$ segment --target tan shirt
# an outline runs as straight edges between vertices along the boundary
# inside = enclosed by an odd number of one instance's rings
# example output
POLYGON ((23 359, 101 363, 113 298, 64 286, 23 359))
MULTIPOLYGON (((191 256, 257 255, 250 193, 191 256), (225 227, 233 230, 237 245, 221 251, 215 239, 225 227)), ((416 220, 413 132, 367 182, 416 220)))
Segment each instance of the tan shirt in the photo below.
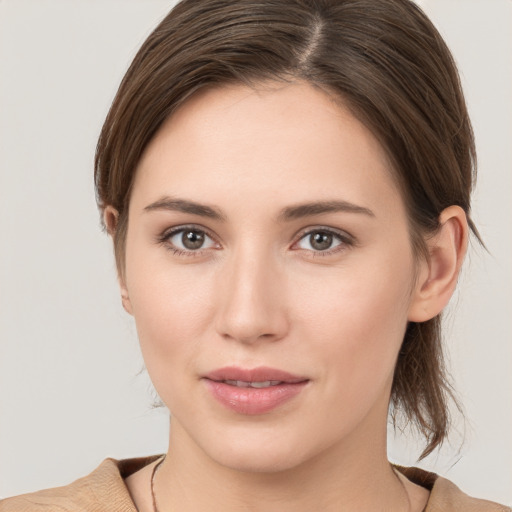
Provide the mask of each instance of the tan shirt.
MULTIPOLYGON (((121 460, 107 459, 89 475, 79 479, 67 486, 49 489, 6 499, 0 501, 0 512, 130 512, 137 512, 124 481, 126 477, 154 461, 158 456, 121 460)), ((469 497, 448 480, 420 469, 394 466, 411 481, 430 490, 431 494, 424 512, 512 512, 511 508, 488 501, 469 497)))

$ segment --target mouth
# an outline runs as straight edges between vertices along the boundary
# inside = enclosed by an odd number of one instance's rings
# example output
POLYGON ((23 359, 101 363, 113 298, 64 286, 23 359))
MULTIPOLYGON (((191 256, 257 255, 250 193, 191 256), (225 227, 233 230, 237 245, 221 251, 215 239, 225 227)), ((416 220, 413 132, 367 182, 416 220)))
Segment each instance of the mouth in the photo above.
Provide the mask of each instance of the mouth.
POLYGON ((203 377, 206 386, 211 395, 225 407, 238 414, 253 415, 268 413, 298 396, 306 386, 310 380, 305 377, 295 375, 281 370, 265 367, 260 367, 253 369, 244 369, 236 367, 225 367, 209 373, 203 377))
POLYGON ((249 388, 247 387, 256 388, 260 388, 258 389, 279 385, 284 383, 284 381, 271 381, 251 382, 236 380, 223 380, 224 383, 229 385, 244 388, 249 388))
POLYGON ((251 369, 246 369, 232 366, 218 369, 207 374, 203 377, 216 382, 222 382, 239 387, 265 387, 274 386, 280 384, 293 384, 309 380, 308 378, 292 374, 283 370, 267 367, 259 367, 251 369))

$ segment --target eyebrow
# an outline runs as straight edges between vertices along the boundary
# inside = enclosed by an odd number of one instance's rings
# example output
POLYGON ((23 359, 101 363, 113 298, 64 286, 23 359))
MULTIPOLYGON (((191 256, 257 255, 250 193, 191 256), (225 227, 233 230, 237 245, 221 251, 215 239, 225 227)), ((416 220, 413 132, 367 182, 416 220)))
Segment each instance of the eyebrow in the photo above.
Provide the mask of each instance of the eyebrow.
POLYGON ((202 204, 187 200, 168 197, 164 197, 143 208, 145 212, 160 210, 177 211, 196 215, 213 219, 219 221, 225 221, 226 217, 217 208, 202 204))
MULTIPOLYGON (((362 214, 375 218, 375 214, 368 208, 351 203, 347 201, 339 200, 333 200, 329 201, 324 201, 305 203, 283 208, 278 216, 278 222, 285 222, 311 216, 319 215, 327 213, 344 212, 362 214)), ((226 216, 218 209, 214 207, 199 203, 193 201, 168 197, 164 197, 143 208, 145 212, 158 210, 177 211, 205 217, 219 221, 226 221, 226 216)))
POLYGON ((368 208, 351 203, 347 201, 339 200, 330 201, 312 202, 284 208, 279 215, 279 221, 289 221, 299 219, 305 217, 318 215, 328 213, 342 212, 362 214, 375 218, 375 214, 368 208))

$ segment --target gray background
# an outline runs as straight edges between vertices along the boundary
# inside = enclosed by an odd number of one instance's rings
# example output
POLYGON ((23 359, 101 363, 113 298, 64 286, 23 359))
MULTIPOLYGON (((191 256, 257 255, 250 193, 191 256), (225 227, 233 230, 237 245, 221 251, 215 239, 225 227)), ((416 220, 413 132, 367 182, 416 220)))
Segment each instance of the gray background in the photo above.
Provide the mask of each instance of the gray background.
MULTIPOLYGON (((138 349, 134 325, 120 306, 110 242, 100 230, 92 183, 92 162, 97 136, 120 79, 137 48, 173 3, 159 0, 0 0, 0 497, 66 483, 93 470, 105 456, 128 457, 166 451, 168 420, 164 410, 151 410, 152 392, 138 349)), ((422 4, 449 43, 459 64, 476 133, 480 167, 479 182, 474 201, 474 217, 492 255, 474 246, 466 264, 457 295, 449 307, 446 328, 452 372, 466 409, 467 427, 459 420, 452 444, 419 465, 447 476, 469 493, 512 505, 512 376, 512 204, 512 59, 511 0, 425 0, 422 4), (459 444, 463 435, 466 441, 461 450, 459 444)), ((414 464, 419 447, 390 437, 390 458, 405 464, 414 464)))

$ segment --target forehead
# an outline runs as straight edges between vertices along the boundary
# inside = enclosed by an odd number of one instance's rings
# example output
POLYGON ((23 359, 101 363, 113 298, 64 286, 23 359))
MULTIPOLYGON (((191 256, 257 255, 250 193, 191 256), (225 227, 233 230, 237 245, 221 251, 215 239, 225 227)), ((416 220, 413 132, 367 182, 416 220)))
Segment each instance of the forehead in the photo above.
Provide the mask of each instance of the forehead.
POLYGON ((157 200, 156 195, 194 195, 193 199, 208 202, 231 199, 247 190, 251 193, 251 200, 264 197, 277 203, 339 198, 350 201, 378 203, 387 195, 387 202, 400 200, 389 161, 383 148, 369 130, 353 116, 349 109, 322 91, 306 83, 285 84, 272 82, 254 88, 238 85, 224 86, 199 92, 181 106, 164 124, 148 146, 139 164, 134 187, 134 196, 144 196, 145 200, 157 200))

